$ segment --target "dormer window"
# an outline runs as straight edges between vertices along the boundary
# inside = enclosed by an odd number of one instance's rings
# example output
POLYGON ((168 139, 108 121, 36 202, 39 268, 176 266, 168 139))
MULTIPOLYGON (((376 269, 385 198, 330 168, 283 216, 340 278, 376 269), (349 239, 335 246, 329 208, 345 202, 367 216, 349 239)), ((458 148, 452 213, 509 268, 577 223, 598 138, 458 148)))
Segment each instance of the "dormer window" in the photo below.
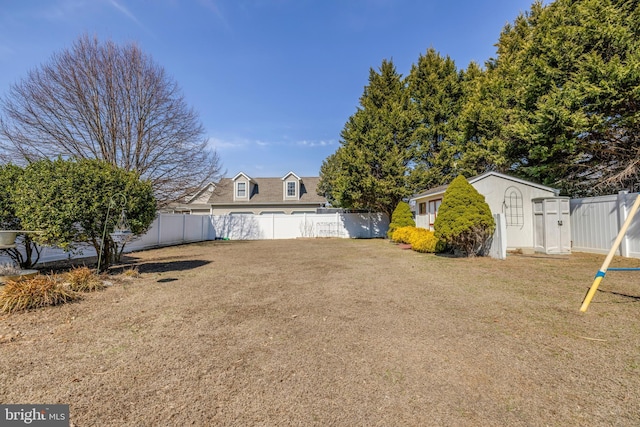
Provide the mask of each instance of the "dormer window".
POLYGON ((297 183, 294 181, 290 181, 286 182, 286 197, 291 198, 296 197, 297 195, 297 183))
POLYGON ((238 182, 236 188, 236 197, 239 198, 246 198, 246 183, 244 182, 238 182))
POLYGON ((231 180, 234 182, 233 193, 233 199, 240 201, 248 201, 252 198, 252 194, 254 194, 257 186, 256 182, 248 176, 242 172, 240 172, 231 180))
POLYGON ((288 201, 297 201, 300 199, 301 185, 301 178, 294 173, 290 172, 282 177, 283 187, 283 200, 288 201))

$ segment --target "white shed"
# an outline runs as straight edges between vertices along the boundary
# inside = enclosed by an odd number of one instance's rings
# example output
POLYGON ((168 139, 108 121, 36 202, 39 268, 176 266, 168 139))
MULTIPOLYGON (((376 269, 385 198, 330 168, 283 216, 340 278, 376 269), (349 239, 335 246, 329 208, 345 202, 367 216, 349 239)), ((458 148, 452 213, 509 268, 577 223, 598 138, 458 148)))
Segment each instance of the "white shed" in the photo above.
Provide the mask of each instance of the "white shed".
MULTIPOLYGON (((534 236, 535 236, 534 222, 533 199, 558 197, 559 190, 501 173, 491 171, 468 179, 469 183, 484 197, 493 214, 503 213, 506 219, 507 239, 507 248, 511 250, 516 249, 531 250, 535 248, 534 236)), ((441 202, 447 187, 446 185, 427 190, 412 197, 411 201, 415 203, 416 211, 416 226, 433 230, 433 225, 441 202)))

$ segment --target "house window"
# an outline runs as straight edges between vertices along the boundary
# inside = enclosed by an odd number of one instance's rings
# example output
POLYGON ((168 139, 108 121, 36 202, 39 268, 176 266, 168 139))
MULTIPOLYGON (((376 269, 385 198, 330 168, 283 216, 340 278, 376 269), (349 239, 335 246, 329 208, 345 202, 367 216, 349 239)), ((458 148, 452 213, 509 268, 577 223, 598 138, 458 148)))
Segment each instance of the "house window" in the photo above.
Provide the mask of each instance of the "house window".
POLYGON ((236 197, 239 198, 246 198, 246 183, 244 182, 238 182, 237 184, 236 197))
POLYGON ((426 202, 422 202, 418 204, 419 208, 419 215, 426 215, 426 202))
POLYGON ((292 181, 290 181, 286 183, 286 196, 289 197, 296 197, 296 182, 292 181))
POLYGON ((434 227, 435 220, 437 216, 437 212, 441 204, 442 200, 443 199, 438 199, 436 200, 432 200, 428 202, 428 206, 429 224, 430 228, 434 227))

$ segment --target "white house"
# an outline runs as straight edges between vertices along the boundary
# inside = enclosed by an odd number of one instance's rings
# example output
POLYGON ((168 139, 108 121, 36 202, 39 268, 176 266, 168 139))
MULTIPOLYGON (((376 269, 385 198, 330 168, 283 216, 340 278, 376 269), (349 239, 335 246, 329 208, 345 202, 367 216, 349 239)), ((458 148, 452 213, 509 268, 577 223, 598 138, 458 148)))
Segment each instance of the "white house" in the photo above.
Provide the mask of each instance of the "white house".
POLYGON ((281 177, 272 177, 254 178, 240 171, 232 178, 223 178, 217 184, 211 183, 203 188, 184 203, 172 206, 172 212, 177 213, 206 214, 216 215, 239 214, 251 214, 282 213, 286 214, 303 213, 315 213, 318 208, 324 207, 327 202, 326 198, 317 194, 317 185, 320 177, 301 177, 293 172, 289 172, 281 177))
MULTIPOLYGON (((534 199, 557 199, 559 190, 504 174, 492 171, 468 179, 469 183, 484 197, 493 214, 501 213, 505 215, 507 236, 507 249, 538 249, 545 244, 539 240, 544 234, 542 230, 538 230, 536 236, 536 222, 539 229, 541 222, 534 217, 542 212, 534 212, 534 199)), ((448 186, 444 185, 424 191, 412 197, 410 201, 415 202, 416 210, 416 226, 433 230, 434 222, 445 192, 448 186)), ((569 226, 568 219, 565 228, 569 226)), ((568 198, 566 202, 568 208, 568 198)))

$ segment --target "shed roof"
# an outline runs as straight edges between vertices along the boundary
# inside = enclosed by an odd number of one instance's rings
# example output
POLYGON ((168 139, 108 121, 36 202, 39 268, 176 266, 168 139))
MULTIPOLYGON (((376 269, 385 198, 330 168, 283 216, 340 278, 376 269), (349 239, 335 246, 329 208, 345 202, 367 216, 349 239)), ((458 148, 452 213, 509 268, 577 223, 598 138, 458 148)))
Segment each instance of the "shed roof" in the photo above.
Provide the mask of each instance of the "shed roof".
MULTIPOLYGON (((466 179, 471 185, 490 176, 494 176, 503 179, 540 189, 551 192, 557 195, 559 194, 559 190, 540 184, 529 181, 519 178, 493 171, 491 171, 466 179)), ((412 196, 411 200, 415 200, 419 198, 435 195, 443 194, 447 189, 449 184, 431 188, 412 196)))

